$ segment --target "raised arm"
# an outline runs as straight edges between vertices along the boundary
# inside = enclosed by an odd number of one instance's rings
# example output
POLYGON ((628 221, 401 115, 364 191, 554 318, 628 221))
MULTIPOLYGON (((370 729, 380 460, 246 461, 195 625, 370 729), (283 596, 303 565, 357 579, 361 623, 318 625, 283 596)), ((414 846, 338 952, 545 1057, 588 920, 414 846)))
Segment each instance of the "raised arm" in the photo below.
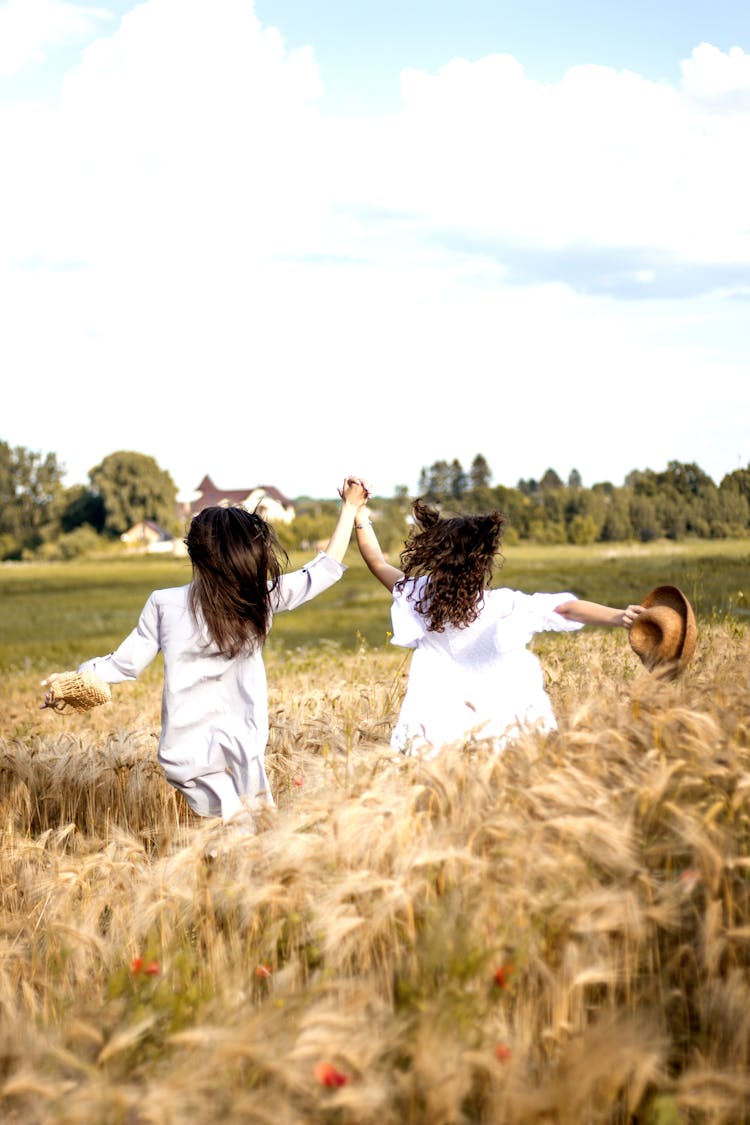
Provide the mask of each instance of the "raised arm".
POLYGON ((371 573, 391 592, 397 581, 404 577, 403 572, 387 562, 377 539, 365 500, 359 509, 354 523, 358 548, 363 559, 371 573))
POLYGON ((339 492, 342 499, 342 504, 336 524, 328 542, 323 549, 326 554, 338 562, 342 562, 350 542, 353 524, 360 505, 366 502, 368 491, 362 479, 347 476, 339 492))
POLYGON ((638 614, 645 608, 641 605, 629 605, 624 609, 617 609, 589 601, 571 600, 556 607, 555 612, 567 620, 577 622, 586 625, 593 625, 630 628, 638 614))

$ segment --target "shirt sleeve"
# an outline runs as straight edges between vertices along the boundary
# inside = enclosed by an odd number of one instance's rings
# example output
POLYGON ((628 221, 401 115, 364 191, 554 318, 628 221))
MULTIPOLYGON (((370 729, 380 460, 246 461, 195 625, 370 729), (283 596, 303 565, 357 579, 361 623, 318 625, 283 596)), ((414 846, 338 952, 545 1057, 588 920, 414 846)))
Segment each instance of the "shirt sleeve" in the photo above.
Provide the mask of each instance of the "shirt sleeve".
POLYGON ((426 633, 426 623, 424 618, 417 610, 411 598, 418 597, 418 590, 415 582, 409 582, 400 588, 394 587, 391 609, 392 634, 391 643, 402 647, 415 648, 426 633))
POLYGON ((94 658, 85 662, 79 667, 79 671, 92 671, 107 683, 116 683, 134 680, 152 661, 160 650, 159 629, 159 612, 156 597, 152 593, 143 609, 136 627, 114 652, 107 656, 94 658))
POLYGON ((319 552, 314 559, 299 570, 290 572, 282 576, 275 592, 273 607, 274 612, 288 611, 296 608, 320 594, 341 578, 346 567, 323 552, 319 552))

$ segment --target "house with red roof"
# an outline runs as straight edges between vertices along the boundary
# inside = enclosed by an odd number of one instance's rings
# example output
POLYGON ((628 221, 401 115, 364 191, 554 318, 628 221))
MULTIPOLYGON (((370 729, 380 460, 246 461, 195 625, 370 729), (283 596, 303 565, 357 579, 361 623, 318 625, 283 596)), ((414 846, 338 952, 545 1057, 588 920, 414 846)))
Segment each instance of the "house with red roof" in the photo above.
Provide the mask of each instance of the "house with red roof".
POLYGON ((269 485, 258 485, 251 488, 231 489, 220 489, 207 474, 192 494, 178 496, 178 502, 181 506, 181 515, 186 519, 190 519, 206 507, 217 505, 226 506, 240 505, 271 523, 291 523, 295 517, 295 509, 293 503, 276 488, 269 485))

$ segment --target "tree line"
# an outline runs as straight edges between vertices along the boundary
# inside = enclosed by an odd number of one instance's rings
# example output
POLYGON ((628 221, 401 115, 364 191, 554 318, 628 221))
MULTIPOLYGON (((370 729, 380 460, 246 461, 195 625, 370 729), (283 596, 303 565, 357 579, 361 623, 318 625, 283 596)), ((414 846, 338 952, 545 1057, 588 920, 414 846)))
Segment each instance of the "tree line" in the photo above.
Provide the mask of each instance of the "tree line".
MULTIPOLYGON (((701 538, 743 538, 750 535, 750 466, 725 475, 717 485, 697 464, 670 461, 664 470, 631 470, 621 487, 605 481, 586 488, 575 469, 564 482, 551 467, 538 479, 520 479, 514 487, 493 484, 488 459, 479 452, 466 470, 458 460, 438 460, 420 471, 417 492, 444 510, 478 513, 501 509, 509 519, 506 542, 525 540, 550 544, 701 538)), ((176 483, 152 456, 126 451, 112 453, 90 471, 88 485, 63 486, 64 471, 55 454, 35 452, 0 441, 0 559, 72 558, 99 550, 141 520, 152 520, 176 536, 183 536, 186 527, 178 509, 176 483)), ((299 499, 294 523, 277 528, 286 549, 305 547, 327 536, 336 500, 299 499)), ((400 549, 412 501, 405 486, 398 487, 392 497, 377 497, 371 502, 384 548, 400 549)))
POLYGON ((742 538, 750 535, 750 466, 725 475, 718 485, 697 464, 670 461, 662 471, 632 469, 620 487, 606 481, 584 488, 580 473, 573 469, 565 482, 551 467, 539 479, 519 480, 515 487, 492 486, 492 472, 485 456, 477 454, 467 472, 458 461, 437 461, 421 472, 418 492, 442 506, 472 513, 500 509, 510 518, 510 538, 545 543, 587 544, 596 542, 696 538, 742 538))

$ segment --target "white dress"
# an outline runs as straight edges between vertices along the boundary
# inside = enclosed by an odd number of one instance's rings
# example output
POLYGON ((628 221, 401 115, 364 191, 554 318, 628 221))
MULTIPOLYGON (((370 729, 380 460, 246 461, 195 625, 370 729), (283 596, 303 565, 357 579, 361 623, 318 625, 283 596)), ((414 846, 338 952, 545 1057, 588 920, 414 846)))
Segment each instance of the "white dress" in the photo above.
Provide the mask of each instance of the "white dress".
POLYGON ((392 643, 414 649, 405 696, 390 742, 395 750, 431 757, 447 744, 470 739, 493 739, 499 749, 524 729, 553 730, 556 724, 539 660, 527 647, 534 634, 544 631, 575 631, 582 626, 555 613, 556 607, 575 598, 573 594, 524 593, 506 588, 485 591, 483 607, 477 619, 463 629, 447 625, 443 632, 428 632, 426 619, 414 608, 426 578, 417 578, 394 590, 391 614, 393 628, 392 643))
MULTIPOLYGON (((161 650, 164 661, 161 733, 157 757, 169 782, 183 793, 192 809, 201 816, 223 816, 226 821, 243 807, 242 797, 274 804, 263 760, 269 732, 266 673, 261 650, 231 659, 219 653, 204 630, 197 627, 188 605, 189 586, 153 591, 142 611, 136 628, 112 654, 85 662, 79 670, 90 669, 110 684, 135 679, 161 650)), ((273 613, 295 609, 335 583, 344 572, 344 566, 322 552, 302 569, 283 575, 274 596, 273 613)))

